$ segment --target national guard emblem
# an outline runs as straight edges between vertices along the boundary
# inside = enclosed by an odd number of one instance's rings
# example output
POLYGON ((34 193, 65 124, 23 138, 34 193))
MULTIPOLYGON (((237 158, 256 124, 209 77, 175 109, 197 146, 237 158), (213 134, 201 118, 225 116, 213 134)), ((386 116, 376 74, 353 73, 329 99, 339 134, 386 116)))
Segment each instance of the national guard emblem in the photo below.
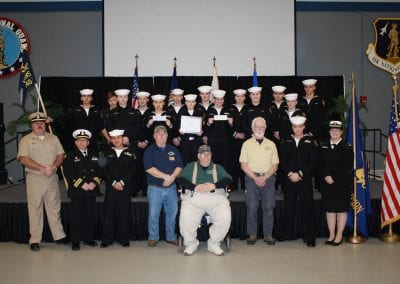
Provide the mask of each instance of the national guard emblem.
POLYGON ((0 17, 0 78, 4 78, 12 76, 17 73, 20 69, 22 60, 22 53, 25 49, 29 54, 30 50, 30 42, 27 34, 23 27, 20 24, 13 20, 5 17, 0 17))
POLYGON ((394 75, 400 72, 400 49, 399 40, 400 22, 400 18, 377 18, 373 24, 375 32, 375 44, 370 43, 366 51, 369 61, 377 67, 382 69, 394 75))

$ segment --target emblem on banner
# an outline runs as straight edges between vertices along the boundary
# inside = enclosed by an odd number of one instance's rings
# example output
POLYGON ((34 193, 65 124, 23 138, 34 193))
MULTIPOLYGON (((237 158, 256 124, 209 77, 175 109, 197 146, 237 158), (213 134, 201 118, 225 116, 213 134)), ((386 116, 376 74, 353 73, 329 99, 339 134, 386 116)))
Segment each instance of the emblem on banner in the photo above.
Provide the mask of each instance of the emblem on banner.
POLYGON ((10 77, 15 74, 20 70, 22 51, 26 49, 29 54, 30 48, 30 44, 28 36, 26 32, 22 26, 14 20, 4 17, 0 17, 0 78, 10 77))
POLYGON ((399 40, 400 22, 400 18, 377 18, 373 24, 375 32, 375 44, 370 43, 366 51, 369 61, 377 67, 382 69, 394 75, 400 72, 400 49, 399 40))

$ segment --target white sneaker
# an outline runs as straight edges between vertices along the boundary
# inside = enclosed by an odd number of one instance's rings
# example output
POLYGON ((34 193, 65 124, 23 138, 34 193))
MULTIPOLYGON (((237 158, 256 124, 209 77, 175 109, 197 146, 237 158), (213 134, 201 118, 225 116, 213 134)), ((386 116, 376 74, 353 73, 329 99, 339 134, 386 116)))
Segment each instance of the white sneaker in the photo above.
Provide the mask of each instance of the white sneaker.
POLYGON ((224 254, 224 249, 223 251, 219 245, 208 245, 208 252, 209 252, 217 256, 223 256, 224 254))
POLYGON ((184 252, 182 253, 186 256, 190 256, 194 254, 197 250, 197 246, 186 246, 184 252))

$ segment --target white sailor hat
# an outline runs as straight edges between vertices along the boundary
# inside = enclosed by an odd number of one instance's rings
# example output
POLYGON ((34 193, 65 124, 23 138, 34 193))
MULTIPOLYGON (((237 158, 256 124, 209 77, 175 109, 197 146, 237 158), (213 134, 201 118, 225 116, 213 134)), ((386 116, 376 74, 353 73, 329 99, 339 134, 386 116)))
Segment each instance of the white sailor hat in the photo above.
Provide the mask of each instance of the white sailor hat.
POLYGON ((183 95, 184 91, 184 90, 177 88, 172 90, 171 89, 171 94, 176 95, 183 95))
POLYGON ((333 121, 333 120, 329 122, 329 129, 343 129, 343 125, 341 121, 333 121))
POLYGON ((115 129, 111 131, 110 130, 109 135, 112 137, 121 136, 123 135, 125 131, 120 129, 115 129))
POLYGON ((236 89, 233 91, 234 95, 244 95, 248 92, 246 90, 242 89, 236 89))
POLYGON ((164 101, 166 97, 166 96, 161 94, 157 94, 152 96, 151 97, 151 98, 153 101, 160 100, 164 101))
POLYGON ((262 91, 262 87, 254 86, 248 89, 249 94, 250 93, 258 93, 262 91))
POLYGON ((31 114, 30 113, 29 117, 28 117, 31 122, 45 122, 47 118, 47 115, 43 114, 45 113, 40 112, 36 112, 31 114))
POLYGON ((78 129, 74 131, 73 131, 72 135, 74 139, 84 138, 89 139, 93 136, 92 135, 90 131, 85 129, 78 129))
POLYGON ((212 87, 210 86, 205 85, 201 86, 197 88, 200 93, 208 93, 212 91, 212 87))
POLYGON ((197 95, 195 94, 188 94, 184 96, 185 100, 188 101, 196 101, 197 97, 197 95))
POLYGON ((82 89, 79 91, 82 96, 84 95, 89 96, 87 95, 92 95, 94 91, 93 89, 82 89))
POLYGON ((145 91, 139 91, 141 92, 137 92, 136 95, 138 97, 149 97, 150 95, 150 93, 145 91))
POLYGON ((303 80, 302 82, 304 86, 311 86, 316 84, 317 82, 317 80, 315 79, 305 79, 307 80, 303 80))
POLYGON ((221 90, 213 90, 212 93, 213 97, 216 98, 223 98, 225 96, 226 92, 227 91, 221 90))
POLYGON ((286 89, 286 87, 285 86, 277 85, 276 86, 272 86, 272 88, 271 88, 274 93, 283 93, 286 89))
POLYGON ((288 93, 290 94, 285 94, 284 97, 286 101, 294 101, 298 99, 298 94, 296 93, 288 93))
POLYGON ((303 125, 305 123, 306 119, 306 117, 298 115, 299 116, 292 116, 290 119, 291 124, 296 125, 303 125))
POLYGON ((118 89, 113 92, 118 96, 127 96, 130 92, 130 90, 128 89, 118 89))

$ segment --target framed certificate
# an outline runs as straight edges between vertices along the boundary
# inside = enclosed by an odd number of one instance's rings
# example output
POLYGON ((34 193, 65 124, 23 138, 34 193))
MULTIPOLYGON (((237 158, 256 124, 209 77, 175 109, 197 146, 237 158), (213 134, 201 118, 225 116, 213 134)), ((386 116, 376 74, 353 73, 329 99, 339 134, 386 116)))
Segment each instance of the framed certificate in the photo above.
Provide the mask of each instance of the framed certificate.
POLYGON ((188 116, 181 116, 181 118, 180 131, 184 133, 191 134, 200 134, 202 131, 202 117, 188 116))

